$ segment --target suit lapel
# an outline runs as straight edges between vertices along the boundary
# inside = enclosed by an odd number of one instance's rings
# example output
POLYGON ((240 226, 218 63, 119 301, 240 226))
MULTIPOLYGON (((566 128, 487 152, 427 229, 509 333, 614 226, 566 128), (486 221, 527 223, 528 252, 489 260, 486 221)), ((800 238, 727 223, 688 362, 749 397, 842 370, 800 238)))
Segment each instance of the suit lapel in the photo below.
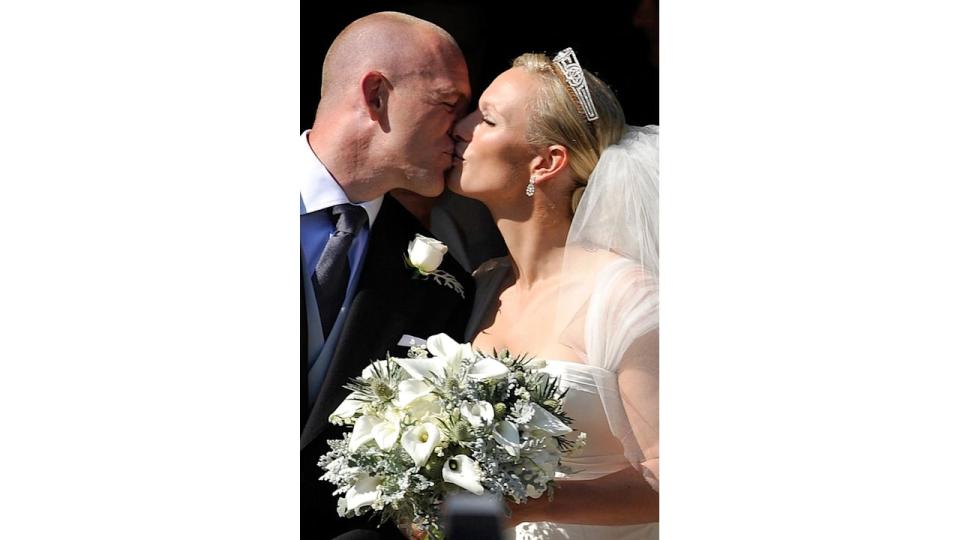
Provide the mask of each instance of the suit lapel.
MULTIPOLYGON (((343 386, 349 378, 354 377, 372 360, 382 358, 388 350, 393 354, 401 354, 397 343, 402 333, 410 333, 425 323, 438 328, 449 320, 462 302, 459 296, 431 281, 413 279, 411 270, 406 267, 403 257, 408 243, 416 233, 430 235, 410 214, 388 195, 385 199, 375 224, 371 231, 368 249, 357 291, 340 335, 326 376, 302 433, 301 448, 307 446, 326 428, 328 415, 340 404, 347 394, 343 386)), ((469 277, 451 257, 446 257, 442 268, 451 273, 472 293, 472 284, 469 277)), ((464 318, 459 325, 462 330, 464 318)))
POLYGON ((480 330, 480 326, 484 321, 492 308, 493 303, 497 301, 501 287, 511 270, 511 265, 503 258, 491 260, 480 267, 476 274, 476 293, 471 313, 465 329, 465 340, 472 342, 480 330), (492 265, 490 269, 484 268, 488 265, 492 265))

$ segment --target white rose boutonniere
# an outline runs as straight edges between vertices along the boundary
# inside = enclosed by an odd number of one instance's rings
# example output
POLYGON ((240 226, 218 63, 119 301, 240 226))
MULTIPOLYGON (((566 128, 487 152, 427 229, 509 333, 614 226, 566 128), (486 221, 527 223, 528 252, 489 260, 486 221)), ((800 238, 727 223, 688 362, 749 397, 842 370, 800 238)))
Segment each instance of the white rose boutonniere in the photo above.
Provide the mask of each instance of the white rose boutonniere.
POLYGON ((422 275, 427 275, 437 270, 441 263, 444 255, 447 253, 448 249, 446 245, 435 239, 416 234, 415 238, 408 243, 408 249, 407 256, 408 264, 418 270, 422 275))
POLYGON ((421 235, 417 233, 413 240, 409 242, 407 252, 404 256, 404 260, 407 266, 415 270, 415 277, 422 279, 432 279, 439 284, 452 289, 458 294, 465 299, 464 289, 453 275, 438 269, 448 249, 446 245, 438 240, 421 235))

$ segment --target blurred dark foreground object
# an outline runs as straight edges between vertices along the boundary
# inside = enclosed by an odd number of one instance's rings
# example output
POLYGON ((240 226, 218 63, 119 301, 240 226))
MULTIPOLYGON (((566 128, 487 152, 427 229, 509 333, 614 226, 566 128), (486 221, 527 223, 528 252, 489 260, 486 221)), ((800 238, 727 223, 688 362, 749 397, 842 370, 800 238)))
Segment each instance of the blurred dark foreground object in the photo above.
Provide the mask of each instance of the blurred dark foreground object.
POLYGON ((502 506, 496 499, 489 497, 466 495, 455 495, 448 500, 443 510, 443 525, 446 540, 502 540, 503 512, 502 506))

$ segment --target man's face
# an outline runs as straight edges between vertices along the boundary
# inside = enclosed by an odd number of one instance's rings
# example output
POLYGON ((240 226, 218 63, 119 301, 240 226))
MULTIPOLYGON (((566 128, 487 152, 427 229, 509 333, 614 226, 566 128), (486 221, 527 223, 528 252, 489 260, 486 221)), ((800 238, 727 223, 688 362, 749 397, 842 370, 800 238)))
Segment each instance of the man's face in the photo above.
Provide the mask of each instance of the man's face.
POLYGON ((444 174, 452 165, 454 142, 451 134, 453 125, 463 114, 470 98, 469 80, 465 62, 460 58, 431 68, 431 72, 406 80, 397 86, 391 98, 389 128, 392 132, 391 159, 399 166, 404 188, 424 196, 434 197, 442 193, 444 186, 444 174))

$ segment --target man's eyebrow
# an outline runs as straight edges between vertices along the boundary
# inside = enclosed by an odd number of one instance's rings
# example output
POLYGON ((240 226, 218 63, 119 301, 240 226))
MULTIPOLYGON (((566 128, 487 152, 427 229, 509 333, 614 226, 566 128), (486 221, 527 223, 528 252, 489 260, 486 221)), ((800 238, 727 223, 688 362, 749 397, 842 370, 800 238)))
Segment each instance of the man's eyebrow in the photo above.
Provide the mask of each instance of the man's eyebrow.
POLYGON ((458 90, 453 88, 446 88, 444 89, 440 89, 435 92, 436 96, 442 100, 452 99, 459 102, 461 100, 468 100, 465 94, 458 90))

